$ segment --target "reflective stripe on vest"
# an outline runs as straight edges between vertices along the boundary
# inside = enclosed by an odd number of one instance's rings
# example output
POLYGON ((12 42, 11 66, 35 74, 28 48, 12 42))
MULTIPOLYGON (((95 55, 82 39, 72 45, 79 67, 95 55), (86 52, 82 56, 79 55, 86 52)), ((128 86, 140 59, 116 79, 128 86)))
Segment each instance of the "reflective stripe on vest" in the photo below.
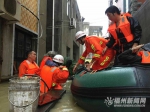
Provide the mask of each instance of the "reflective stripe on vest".
POLYGON ((26 71, 27 74, 35 74, 35 70, 36 72, 38 68, 39 69, 38 65, 34 62, 32 63, 27 60, 24 61, 27 63, 28 67, 26 71))
POLYGON ((85 57, 81 56, 80 59, 85 60, 85 57))
POLYGON ((147 51, 143 51, 145 57, 148 57, 149 56, 149 52, 147 51))
POLYGON ((118 44, 118 39, 116 31, 117 29, 121 31, 124 35, 126 40, 128 41, 126 42, 131 42, 133 39, 133 35, 130 28, 130 24, 129 21, 128 21, 126 16, 121 16, 121 19, 118 27, 117 28, 115 23, 113 23, 109 26, 108 31, 114 38, 116 41, 115 45, 116 44, 118 44))
POLYGON ((95 53, 95 48, 93 44, 92 43, 91 48, 95 53))
POLYGON ((29 70, 30 69, 35 68, 36 65, 37 68, 39 68, 37 64, 34 62, 33 63, 35 66, 33 66, 32 66, 31 62, 30 62, 27 60, 25 60, 28 65, 29 70))
POLYGON ((148 51, 139 51, 137 55, 140 56, 141 56, 142 60, 141 63, 150 63, 150 52, 148 51))
POLYGON ((100 41, 100 45, 104 44, 103 43, 103 41, 100 41))
POLYGON ((104 65, 109 59, 109 57, 107 55, 106 57, 102 63, 100 63, 101 66, 105 66, 104 65))
POLYGON ((97 58, 100 58, 100 56, 101 55, 97 54, 92 55, 97 58))
POLYGON ((65 66, 62 70, 68 71, 68 70, 65 66))

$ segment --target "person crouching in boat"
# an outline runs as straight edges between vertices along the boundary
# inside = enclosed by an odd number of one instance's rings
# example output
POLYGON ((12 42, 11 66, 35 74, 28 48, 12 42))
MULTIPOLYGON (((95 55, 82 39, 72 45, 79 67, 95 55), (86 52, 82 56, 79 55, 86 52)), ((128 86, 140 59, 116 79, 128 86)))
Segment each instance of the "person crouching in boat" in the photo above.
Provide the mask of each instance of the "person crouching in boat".
POLYGON ((48 90, 52 88, 55 89, 62 89, 61 83, 65 83, 68 78, 69 74, 68 69, 64 66, 61 65, 64 63, 64 58, 63 56, 58 54, 59 55, 55 55, 53 59, 53 62, 57 64, 57 66, 49 67, 51 66, 44 65, 41 70, 40 75, 40 76, 43 81, 41 81, 40 92, 43 93, 47 92, 48 90))
POLYGON ((91 65, 92 66, 92 70, 97 71, 95 70, 100 70, 108 67, 110 63, 113 59, 115 54, 113 49, 109 48, 106 53, 107 54, 102 55, 102 52, 105 47, 106 47, 106 42, 107 44, 108 40, 102 37, 94 36, 86 36, 86 34, 82 31, 78 31, 75 36, 76 41, 83 45, 85 44, 86 48, 86 50, 85 50, 80 58, 74 67, 73 69, 74 73, 76 69, 79 64, 84 64, 84 61, 86 57, 89 53, 93 53, 93 57, 88 67, 87 66, 87 70, 91 71, 90 70, 91 65))
POLYGON ((44 56, 40 64, 40 71, 44 65, 52 66, 56 66, 56 63, 53 62, 52 59, 57 53, 54 51, 48 51, 44 56))
POLYGON ((139 45, 130 49, 125 51, 118 56, 119 61, 123 63, 122 64, 126 65, 127 64, 150 64, 150 43, 148 43, 144 45, 144 44, 139 45), (136 53, 133 53, 134 52, 136 53))

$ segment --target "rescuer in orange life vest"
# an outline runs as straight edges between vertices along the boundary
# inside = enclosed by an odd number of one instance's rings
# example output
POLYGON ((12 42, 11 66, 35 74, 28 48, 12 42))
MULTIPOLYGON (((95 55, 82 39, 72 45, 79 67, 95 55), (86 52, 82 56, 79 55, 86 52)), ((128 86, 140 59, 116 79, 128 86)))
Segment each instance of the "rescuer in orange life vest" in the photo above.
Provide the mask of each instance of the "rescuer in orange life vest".
POLYGON ((26 54, 27 58, 27 59, 22 62, 19 67, 19 77, 20 77, 26 74, 31 74, 35 75, 36 73, 38 76, 39 72, 40 72, 39 67, 36 63, 35 61, 36 59, 36 52, 31 50, 29 52, 28 50, 26 54))
POLYGON ((47 87, 46 88, 45 84, 41 81, 40 91, 43 93, 49 91, 47 90, 51 88, 56 89, 62 89, 61 83, 65 83, 68 78, 69 74, 68 69, 64 66, 61 65, 64 63, 64 59, 62 55, 57 54, 57 55, 54 56, 53 61, 53 62, 57 64, 57 66, 51 67, 46 65, 41 69, 40 76, 44 81, 46 83, 47 87))
POLYGON ((44 65, 52 66, 56 66, 56 63, 53 62, 52 59, 57 53, 54 51, 48 51, 44 56, 40 64, 40 71, 44 65))
POLYGON ((89 53, 93 53, 93 57, 91 62, 90 63, 88 68, 86 69, 90 71, 90 66, 92 66, 92 70, 94 70, 94 71, 103 69, 109 66, 110 63, 113 59, 115 54, 113 49, 109 48, 108 49, 105 54, 106 55, 102 55, 102 52, 104 48, 105 48, 108 41, 108 40, 102 37, 92 36, 86 36, 86 34, 82 31, 78 31, 75 36, 76 41, 83 45, 85 44, 86 48, 86 49, 74 67, 73 69, 74 73, 76 69, 79 64, 84 64, 84 61, 86 57, 89 53))
POLYGON ((134 18, 130 16, 126 16, 126 14, 121 15, 119 9, 115 6, 110 6, 110 7, 106 9, 105 13, 111 21, 111 23, 108 29, 108 31, 110 35, 110 40, 106 45, 106 46, 103 51, 103 53, 104 55, 108 48, 114 48, 116 51, 116 53, 114 65, 119 65, 119 62, 117 58, 119 54, 123 53, 122 52, 138 45, 140 41, 142 33, 142 30, 140 25, 138 21, 134 18))
POLYGON ((148 43, 144 45, 144 44, 139 45, 130 49, 125 51, 118 56, 119 61, 124 64, 150 64, 150 43, 148 43), (133 50, 135 53, 132 53, 133 50))

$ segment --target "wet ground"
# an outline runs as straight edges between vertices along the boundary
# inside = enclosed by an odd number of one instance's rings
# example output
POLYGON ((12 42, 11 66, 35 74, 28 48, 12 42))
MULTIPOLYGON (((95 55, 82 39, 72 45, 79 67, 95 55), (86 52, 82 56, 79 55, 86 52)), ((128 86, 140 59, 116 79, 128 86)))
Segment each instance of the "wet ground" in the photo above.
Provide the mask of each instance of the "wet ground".
MULTIPOLYGON (((51 112, 86 112, 86 111, 79 107, 73 98, 71 93, 70 88, 71 80, 67 81, 64 85, 64 89, 66 90, 66 92, 62 97, 57 103, 50 111, 51 112)), ((9 83, 7 82, 3 82, 1 83, 0 84, 0 112, 9 112, 9 108, 8 95, 8 89, 9 83)))
POLYGON ((58 101, 58 103, 54 106, 55 107, 51 109, 50 112, 86 112, 86 111, 79 107, 73 98, 71 93, 70 88, 71 80, 70 80, 65 83, 67 84, 64 84, 64 89, 66 90, 66 94, 63 95, 62 99, 58 101))
POLYGON ((9 83, 7 82, 3 82, 1 83, 0 84, 0 112, 9 112, 9 108, 8 97, 8 87, 9 83))

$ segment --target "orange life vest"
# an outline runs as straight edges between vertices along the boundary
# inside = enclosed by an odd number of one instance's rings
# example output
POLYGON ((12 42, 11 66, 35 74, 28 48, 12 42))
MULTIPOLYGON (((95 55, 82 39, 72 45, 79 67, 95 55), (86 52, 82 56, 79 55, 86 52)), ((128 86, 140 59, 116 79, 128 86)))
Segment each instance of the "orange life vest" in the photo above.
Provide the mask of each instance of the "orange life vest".
POLYGON ((65 70, 65 68, 61 70, 57 67, 50 67, 46 65, 44 66, 43 66, 42 70, 41 68, 40 76, 44 81, 48 87, 48 88, 47 88, 43 82, 41 81, 40 91, 43 93, 48 91, 48 89, 49 87, 49 89, 51 88, 58 89, 62 89, 61 85, 59 84, 66 82, 67 79, 69 74, 68 70, 65 70))
MULTIPOLYGON (((24 73, 21 71, 19 71, 19 75, 20 77, 25 74, 39 74, 39 66, 34 62, 32 62, 32 63, 27 60, 25 60, 21 63, 20 67, 25 66, 26 67, 26 71, 24 68, 25 73, 24 73)), ((22 70, 22 68, 19 68, 19 70, 22 70)))
POLYGON ((25 60, 28 66, 28 69, 26 70, 27 74, 36 74, 35 71, 36 73, 39 69, 39 66, 34 62, 32 63, 27 60, 25 60))
POLYGON ((150 63, 150 52, 148 51, 146 51, 142 50, 138 52, 137 54, 139 57, 140 55, 142 59, 141 63, 146 64, 146 63, 150 63))
POLYGON ((44 57, 41 62, 40 67, 41 70, 42 68, 45 64, 47 60, 52 60, 52 58, 47 56, 44 56, 44 57))
POLYGON ((117 28, 115 23, 110 24, 109 29, 108 27, 108 32, 112 35, 116 42, 115 41, 115 45, 118 44, 120 44, 120 41, 117 36, 116 30, 120 30, 124 35, 126 40, 128 41, 126 42, 131 42, 134 38, 132 32, 131 34, 130 25, 129 21, 128 21, 126 16, 121 16, 120 22, 117 28))
POLYGON ((44 82, 41 81, 40 87, 40 91, 43 93, 48 91, 48 88, 50 89, 52 86, 52 79, 53 75, 52 72, 54 72, 50 69, 52 68, 50 67, 46 65, 44 66, 43 67, 40 72, 40 76, 44 82), (45 81, 46 85, 44 83, 45 81), (47 86, 48 86, 48 87, 47 87, 47 86))
POLYGON ((127 12, 128 13, 123 13, 122 15, 130 17, 132 17, 132 15, 131 14, 127 12))

